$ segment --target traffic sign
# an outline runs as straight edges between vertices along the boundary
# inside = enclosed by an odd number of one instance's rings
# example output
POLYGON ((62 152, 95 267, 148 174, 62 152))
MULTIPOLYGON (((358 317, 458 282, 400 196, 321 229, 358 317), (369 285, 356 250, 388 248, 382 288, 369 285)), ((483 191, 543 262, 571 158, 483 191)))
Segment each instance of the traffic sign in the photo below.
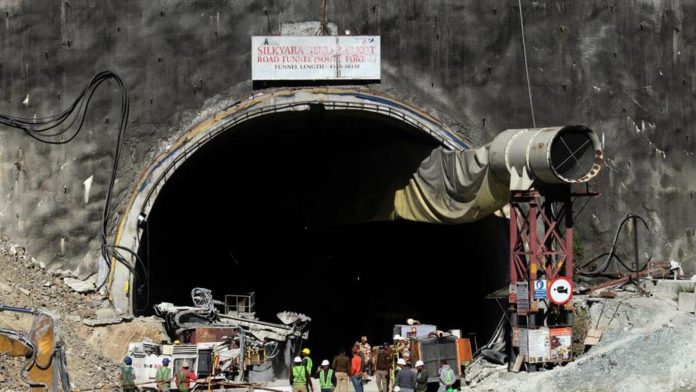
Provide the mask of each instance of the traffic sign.
POLYGON ((572 297, 573 289, 572 282, 568 278, 564 277, 558 277, 552 281, 548 288, 548 295, 551 301, 555 304, 559 305, 563 305, 569 302, 572 297))

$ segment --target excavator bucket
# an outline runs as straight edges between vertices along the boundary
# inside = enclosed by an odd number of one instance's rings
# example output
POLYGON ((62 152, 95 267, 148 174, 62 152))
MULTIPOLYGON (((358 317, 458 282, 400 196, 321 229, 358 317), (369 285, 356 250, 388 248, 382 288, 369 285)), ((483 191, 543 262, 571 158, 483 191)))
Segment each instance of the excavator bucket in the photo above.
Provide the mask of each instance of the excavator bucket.
POLYGON ((56 320, 51 316, 47 314, 37 314, 34 318, 30 335, 30 339, 35 348, 35 352, 33 357, 34 361, 28 366, 28 375, 27 380, 30 384, 32 391, 58 391, 58 383, 54 373, 54 365, 53 361, 56 348, 57 332, 56 320))
POLYGON ((66 392, 71 391, 64 350, 59 338, 59 323, 55 317, 45 312, 22 308, 17 308, 0 305, 0 311, 11 311, 34 315, 31 331, 27 334, 19 331, 4 328, 0 328, 0 354, 17 357, 25 357, 26 361, 20 378, 29 384, 31 392, 66 392))
POLYGON ((31 356, 34 350, 31 343, 26 336, 16 331, 0 328, 0 354, 16 357, 27 357, 31 356))

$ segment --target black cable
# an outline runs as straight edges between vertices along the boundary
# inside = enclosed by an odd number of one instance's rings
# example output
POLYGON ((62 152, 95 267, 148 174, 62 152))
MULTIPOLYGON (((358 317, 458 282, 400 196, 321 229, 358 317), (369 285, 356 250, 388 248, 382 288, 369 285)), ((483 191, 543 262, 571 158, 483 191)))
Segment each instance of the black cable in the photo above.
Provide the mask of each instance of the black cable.
MULTIPOLYGON (((649 225, 640 215, 628 214, 621 222, 615 234, 609 251, 599 254, 595 254, 588 260, 584 260, 577 263, 577 270, 581 275, 590 276, 595 276, 600 274, 605 271, 611 263, 612 259, 616 259, 627 271, 634 273, 639 272, 645 269, 653 256, 652 248, 653 240, 649 225), (631 267, 616 253, 619 248, 618 243, 619 236, 626 222, 631 219, 635 219, 635 221, 640 221, 646 229, 648 236, 648 247, 650 253, 642 266, 637 269, 631 267), (600 258, 606 256, 606 257, 600 266, 592 270, 583 270, 583 268, 591 264, 600 258)), ((637 230, 637 226, 634 226, 633 230, 637 230)))
MULTIPOLYGON (((32 138, 43 143, 54 145, 66 144, 74 140, 83 128, 90 103, 96 90, 100 85, 108 80, 115 80, 121 92, 121 111, 119 127, 110 180, 108 186, 102 217, 101 232, 101 252, 110 272, 112 268, 111 262, 112 258, 125 266, 132 274, 137 275, 137 270, 118 251, 123 250, 135 256, 145 272, 146 277, 148 275, 147 268, 136 254, 131 250, 121 246, 112 246, 108 244, 109 215, 118 166, 129 116, 130 105, 127 87, 121 78, 116 74, 110 71, 103 71, 94 76, 68 108, 57 114, 44 117, 30 118, 0 114, 0 125, 20 129, 32 138), (72 133, 68 134, 72 128, 72 133)), ((98 291, 107 283, 108 276, 97 286, 98 291)))

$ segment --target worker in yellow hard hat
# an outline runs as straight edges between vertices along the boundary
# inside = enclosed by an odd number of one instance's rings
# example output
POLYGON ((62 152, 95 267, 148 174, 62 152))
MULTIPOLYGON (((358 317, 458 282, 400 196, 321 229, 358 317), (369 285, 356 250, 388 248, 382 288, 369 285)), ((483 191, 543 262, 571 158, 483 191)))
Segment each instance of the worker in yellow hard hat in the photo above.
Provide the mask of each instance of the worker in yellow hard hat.
POLYGON ((307 373, 311 375, 312 373, 313 363, 311 358, 309 357, 310 351, 308 348, 304 348, 301 352, 302 365, 307 369, 307 373))
POLYGON ((173 345, 178 345, 182 343, 177 339, 178 340, 174 340, 173 345))

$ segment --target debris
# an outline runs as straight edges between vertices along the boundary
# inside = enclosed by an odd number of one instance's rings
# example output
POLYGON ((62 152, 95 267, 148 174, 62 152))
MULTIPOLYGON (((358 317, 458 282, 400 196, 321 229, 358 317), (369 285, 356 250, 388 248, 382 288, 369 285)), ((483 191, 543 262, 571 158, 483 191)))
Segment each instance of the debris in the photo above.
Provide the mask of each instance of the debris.
POLYGON ((83 324, 91 327, 111 325, 114 324, 118 324, 122 322, 128 320, 128 318, 121 316, 116 317, 107 319, 83 319, 82 322, 83 324))
POLYGON ((123 321, 132 321, 133 317, 129 315, 124 315, 117 312, 113 309, 109 308, 105 308, 101 309, 98 309, 95 311, 96 319, 86 319, 82 320, 82 323, 88 326, 94 327, 97 326, 102 326, 121 323, 123 321))
MULTIPOLYGON (((34 309, 49 308, 61 319, 60 336, 65 345, 70 381, 74 388, 94 387, 96 379, 106 384, 114 384, 117 380, 118 365, 123 355, 122 342, 142 336, 144 328, 134 328, 134 323, 127 323, 127 327, 111 326, 89 328, 82 324, 81 319, 95 318, 95 309, 88 306, 87 302, 101 296, 75 293, 60 280, 56 279, 56 271, 41 268, 40 262, 25 253, 25 248, 0 235, 0 266, 3 272, 0 282, 0 303, 9 306, 34 309), (108 351, 113 345, 119 345, 117 350, 108 351), (49 289, 44 285, 48 282, 52 283, 49 289), (127 335, 118 331, 127 331, 127 335)), ((0 384, 0 391, 24 391, 30 389, 21 377, 24 359, 0 356, 0 373, 4 379, 0 384)), ((31 329, 31 316, 0 312, 0 328, 10 329, 27 332, 31 329)), ((155 322, 150 321, 142 325, 159 325, 155 322)), ((68 271, 63 271, 69 275, 73 274, 68 271)))
MULTIPOLYGON (((485 348, 481 350, 481 355, 487 360, 493 363, 498 364, 504 364, 508 362, 508 357, 506 354, 490 349, 485 348)), ((521 354, 518 358, 522 357, 521 354)))
POLYGON ((64 283, 68 286, 74 291, 80 293, 88 293, 96 291, 96 283, 93 277, 91 277, 83 281, 79 279, 69 278, 64 278, 64 283))
POLYGON ((607 281, 600 284, 595 285, 589 288, 590 291, 594 291, 606 288, 613 287, 619 287, 625 283, 628 282, 629 278, 628 276, 625 276, 620 278, 612 280, 607 281))
POLYGON ((615 298, 616 296, 616 292, 608 290, 607 290, 600 292, 600 297, 605 298, 615 298))
POLYGON ((2 292, 4 294, 10 294, 12 291, 11 287, 8 285, 2 282, 0 282, 0 292, 2 292))
POLYGON ((683 312, 696 313, 696 294, 692 292, 680 292, 678 295, 678 310, 683 312))

